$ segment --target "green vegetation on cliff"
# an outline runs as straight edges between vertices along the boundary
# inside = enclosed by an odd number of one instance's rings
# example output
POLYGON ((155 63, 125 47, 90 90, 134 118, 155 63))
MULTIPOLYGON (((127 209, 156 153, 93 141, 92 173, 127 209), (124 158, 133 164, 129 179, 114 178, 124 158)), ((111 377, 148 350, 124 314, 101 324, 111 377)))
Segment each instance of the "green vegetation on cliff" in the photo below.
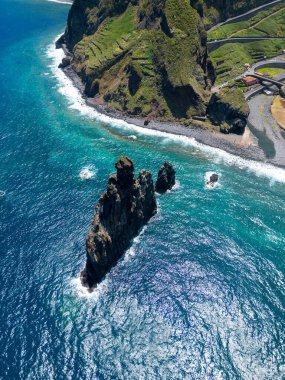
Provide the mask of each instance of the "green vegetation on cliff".
POLYGON ((195 115, 205 115, 208 94, 207 90, 210 86, 213 73, 208 74, 208 68, 212 65, 207 61, 206 34, 201 19, 197 12, 190 4, 188 0, 121 0, 113 1, 109 0, 91 1, 75 0, 69 15, 65 40, 69 49, 73 51, 72 67, 81 77, 85 83, 85 92, 90 97, 95 97, 97 104, 106 104, 118 110, 133 115, 163 119, 188 119, 195 115))
POLYGON ((260 41, 256 41, 245 43, 229 43, 222 46, 210 53, 210 57, 214 64, 216 69, 216 73, 217 77, 216 84, 221 84, 242 74, 245 70, 244 63, 253 63, 261 60, 266 57, 267 59, 280 55, 284 46, 284 41, 280 40, 262 40, 260 41))
POLYGON ((268 0, 191 0, 191 4, 197 9, 199 13, 203 18, 204 24, 207 29, 214 25, 231 17, 235 17, 244 13, 259 6, 263 5, 269 2, 268 0))
MULTIPOLYGON (((95 103, 132 115, 161 120, 189 120, 195 116, 205 116, 211 96, 210 88, 217 78, 212 60, 215 64, 220 83, 226 78, 240 72, 245 62, 251 62, 261 55, 273 55, 280 46, 272 45, 270 54, 259 42, 256 46, 234 44, 230 46, 224 46, 211 53, 211 60, 208 56, 207 47, 207 35, 204 25, 208 27, 231 16, 235 16, 267 2, 263 0, 146 0, 74 0, 68 18, 67 29, 62 40, 73 54, 71 63, 73 70, 84 80, 86 96, 94 98, 95 103)), ((223 95, 223 103, 236 101, 236 97, 223 95)), ((229 110, 238 110, 238 114, 244 115, 235 104, 229 106, 229 110)), ((214 110, 212 106, 211 111, 213 117, 214 110)))
POLYGON ((233 133, 242 134, 244 130, 247 120, 249 113, 249 107, 247 103, 244 98, 243 94, 241 90, 237 88, 224 88, 217 94, 213 94, 208 106, 207 112, 210 120, 215 124, 219 125, 222 132, 227 133, 233 133))
POLYGON ((245 20, 241 21, 228 23, 217 28, 211 31, 208 35, 208 40, 210 41, 229 38, 244 37, 285 37, 285 4, 281 3, 265 10, 259 12, 253 16, 245 20))

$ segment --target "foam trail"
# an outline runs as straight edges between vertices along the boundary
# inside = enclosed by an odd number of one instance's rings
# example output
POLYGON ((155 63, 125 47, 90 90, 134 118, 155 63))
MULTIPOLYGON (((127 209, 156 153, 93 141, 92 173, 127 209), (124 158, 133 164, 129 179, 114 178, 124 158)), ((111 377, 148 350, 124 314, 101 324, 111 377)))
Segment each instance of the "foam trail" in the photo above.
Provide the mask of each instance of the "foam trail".
POLYGON ((216 172, 208 171, 210 172, 206 172, 204 177, 205 185, 205 189, 210 190, 212 190, 218 187, 221 187, 221 185, 219 181, 221 177, 221 174, 217 173, 219 177, 219 178, 218 182, 214 183, 213 185, 209 185, 208 182, 210 181, 210 177, 214 174, 216 174, 216 172))
POLYGON ((93 165, 89 165, 87 166, 83 167, 79 174, 79 177, 83 180, 85 180, 92 179, 96 174, 95 170, 93 165))
POLYGON ((60 3, 58 4, 72 5, 73 2, 71 1, 67 1, 53 0, 46 0, 49 2, 60 3))
POLYGON ((78 278, 74 278, 70 281, 70 285, 73 293, 75 293, 77 297, 92 300, 98 301, 100 297, 103 293, 107 291, 108 287, 108 281, 106 277, 100 284, 98 284, 96 288, 91 292, 85 287, 83 286, 79 277, 78 278))
MULTIPOLYGON (((64 56, 64 52, 60 49, 55 49, 55 42, 48 47, 48 57, 52 59, 52 64, 50 67, 59 84, 58 91, 67 98, 70 108, 80 111, 82 115, 94 118, 122 131, 130 132, 145 136, 149 136, 163 138, 160 142, 165 144, 170 143, 176 143, 184 147, 190 147, 196 149, 205 154, 209 159, 217 164, 224 164, 255 173, 258 176, 265 177, 273 181, 285 183, 285 170, 276 166, 243 158, 224 151, 221 149, 208 146, 197 141, 193 138, 145 128, 134 125, 122 120, 116 119, 98 112, 93 108, 87 105, 81 95, 79 90, 75 87, 71 81, 58 66, 64 56)), ((55 41, 60 37, 58 36, 55 41)))
POLYGON ((138 236, 137 236, 133 239, 133 243, 131 247, 127 250, 124 256, 124 262, 128 262, 131 257, 135 256, 136 248, 139 246, 141 239, 145 232, 147 227, 147 225, 145 225, 142 229, 138 236))

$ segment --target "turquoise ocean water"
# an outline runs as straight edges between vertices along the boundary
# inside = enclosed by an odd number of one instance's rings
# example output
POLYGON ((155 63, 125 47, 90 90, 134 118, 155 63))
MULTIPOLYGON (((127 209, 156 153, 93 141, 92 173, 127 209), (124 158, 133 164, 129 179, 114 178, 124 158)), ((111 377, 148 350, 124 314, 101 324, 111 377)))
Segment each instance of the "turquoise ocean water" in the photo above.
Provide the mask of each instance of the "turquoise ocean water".
POLYGON ((98 115, 83 104, 76 90, 56 67, 61 53, 53 48, 52 42, 64 29, 68 6, 41 0, 0 0, 0 190, 4 192, 0 199, 0 379, 266 379, 285 379, 285 251, 285 171, 265 164, 256 164, 201 145, 192 140, 142 130, 98 115), (130 250, 91 296, 80 287, 78 278, 85 261, 84 243, 98 197, 105 188, 108 174, 114 171, 113 163, 121 154, 127 154, 135 161, 137 170, 146 168, 156 172, 165 159, 172 161, 177 169, 178 184, 173 191, 159 198, 159 213, 135 240, 130 250), (213 170, 221 175, 220 186, 213 190, 205 189, 205 177, 213 170), (88 180, 82 180, 79 173, 87 167, 94 176, 88 180))

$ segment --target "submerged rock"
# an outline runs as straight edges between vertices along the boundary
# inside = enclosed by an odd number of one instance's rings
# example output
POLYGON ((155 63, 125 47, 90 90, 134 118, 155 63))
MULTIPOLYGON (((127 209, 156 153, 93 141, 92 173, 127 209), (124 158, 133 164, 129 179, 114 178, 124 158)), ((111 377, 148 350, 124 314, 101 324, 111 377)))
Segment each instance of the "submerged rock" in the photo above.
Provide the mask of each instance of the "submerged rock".
POLYGON ((171 190, 175 184, 175 176, 176 172, 173 166, 170 162, 165 162, 163 166, 159 170, 155 188, 155 191, 159 193, 164 193, 168 190, 171 190))
POLYGON ((157 208, 152 174, 148 171, 144 170, 140 171, 137 179, 134 178, 134 165, 132 160, 125 156, 122 156, 115 165, 118 174, 113 174, 109 177, 107 191, 102 194, 95 209, 95 215, 86 243, 87 260, 86 265, 81 274, 81 280, 83 285, 91 289, 96 286, 116 263, 130 246, 133 238, 138 234, 140 229, 156 214, 157 208))

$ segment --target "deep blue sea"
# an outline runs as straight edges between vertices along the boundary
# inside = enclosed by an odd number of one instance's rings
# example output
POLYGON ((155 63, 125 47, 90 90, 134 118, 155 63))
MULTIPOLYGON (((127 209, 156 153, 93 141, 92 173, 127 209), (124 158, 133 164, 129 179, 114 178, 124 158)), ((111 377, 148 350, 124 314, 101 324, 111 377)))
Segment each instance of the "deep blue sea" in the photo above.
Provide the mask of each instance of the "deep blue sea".
POLYGON ((265 379, 285 379, 285 171, 265 164, 257 164, 196 143, 191 140, 139 129, 98 115, 83 104, 73 86, 56 67, 62 53, 54 49, 52 43, 64 29, 69 6, 40 0, 0 0, 0 189, 3 193, 0 199, 0 379, 24 379, 93 379, 103 380, 116 379, 145 380, 168 379, 265 379), (172 161, 176 168, 178 183, 175 189, 159 199, 159 213, 141 233, 125 256, 91 296, 81 288, 78 278, 85 261, 85 240, 92 218, 94 208, 118 157, 125 153, 135 161, 137 170, 147 168, 156 173, 165 159, 172 161), (212 190, 205 188, 205 178, 212 170, 221 174, 220 185, 212 190), (81 179, 80 174, 86 167, 93 176, 87 180, 81 179))

